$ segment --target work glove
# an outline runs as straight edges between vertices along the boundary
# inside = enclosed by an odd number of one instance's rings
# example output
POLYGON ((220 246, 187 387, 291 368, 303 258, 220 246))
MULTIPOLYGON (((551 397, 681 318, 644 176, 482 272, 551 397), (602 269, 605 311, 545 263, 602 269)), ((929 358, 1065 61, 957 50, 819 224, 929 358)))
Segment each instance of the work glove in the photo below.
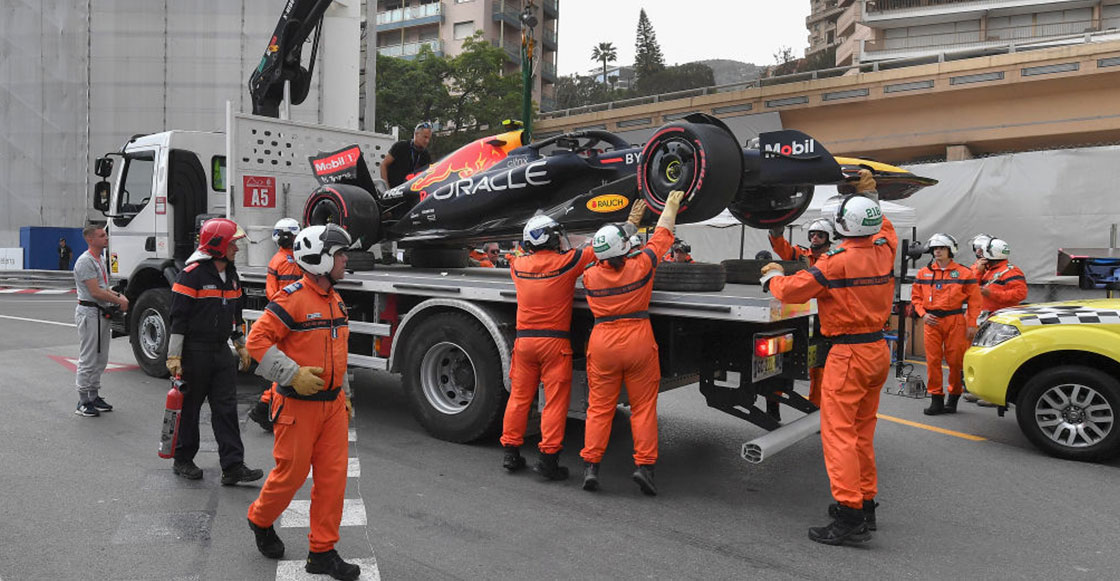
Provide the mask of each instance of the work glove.
POLYGON ((306 396, 312 395, 322 390, 325 383, 321 376, 324 371, 322 367, 300 366, 292 381, 291 386, 299 395, 306 396))
POLYGON ((779 263, 771 262, 762 267, 761 271, 760 282, 764 291, 769 292, 769 281, 775 277, 784 275, 784 268, 779 263))
POLYGON ((860 177, 856 189, 856 193, 878 201, 877 185, 875 180, 872 176, 872 172, 867 169, 862 169, 858 172, 860 177))
POLYGON ((168 370, 173 377, 180 377, 182 374, 181 356, 168 356, 165 365, 168 370))
POLYGON ((239 366, 239 370, 243 372, 248 370, 251 364, 252 359, 245 345, 241 344, 236 344, 235 346, 237 354, 240 360, 239 366))
POLYGON ((656 227, 673 230, 681 202, 685 196, 685 192, 680 190, 674 190, 669 194, 656 227))
POLYGON ((352 401, 349 395, 344 393, 343 395, 344 399, 345 407, 349 418, 354 419, 354 413, 353 408, 352 401))
POLYGON ((630 213, 627 222, 634 225, 635 227, 639 225, 647 207, 644 199, 639 199, 634 202, 630 213))

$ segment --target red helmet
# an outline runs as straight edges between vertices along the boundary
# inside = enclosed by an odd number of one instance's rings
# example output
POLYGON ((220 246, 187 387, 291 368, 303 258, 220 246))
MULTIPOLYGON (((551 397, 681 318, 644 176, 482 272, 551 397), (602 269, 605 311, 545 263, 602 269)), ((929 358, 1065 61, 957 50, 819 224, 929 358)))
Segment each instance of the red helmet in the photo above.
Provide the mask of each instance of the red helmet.
POLYGON ((198 250, 211 256, 217 258, 225 256, 230 243, 246 236, 245 232, 234 221, 223 218, 212 218, 203 223, 200 230, 198 250))

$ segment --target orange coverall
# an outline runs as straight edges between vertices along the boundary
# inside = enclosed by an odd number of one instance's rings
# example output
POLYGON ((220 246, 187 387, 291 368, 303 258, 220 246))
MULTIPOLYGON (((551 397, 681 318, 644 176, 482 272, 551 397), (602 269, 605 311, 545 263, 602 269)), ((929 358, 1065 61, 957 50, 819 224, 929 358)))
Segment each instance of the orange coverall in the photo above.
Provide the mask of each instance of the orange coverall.
MULTIPOLYGON (((280 248, 272 257, 266 271, 266 299, 273 300, 282 288, 302 278, 302 271, 295 261, 292 250, 280 248)), ((275 390, 270 386, 262 392, 259 400, 267 404, 271 403, 275 390)))
POLYGON ((891 313, 894 293, 893 263, 898 242, 893 225, 885 216, 880 232, 872 236, 845 239, 840 246, 821 257, 813 267, 790 275, 772 278, 769 282, 770 292, 784 303, 802 303, 816 297, 822 333, 833 341, 824 370, 820 421, 822 446, 833 497, 846 506, 862 509, 864 501, 877 496, 877 476, 873 443, 879 399, 890 368, 890 353, 881 333, 891 313))
POLYGON ((996 262, 990 262, 986 271, 980 273, 979 280, 981 291, 987 290, 987 296, 982 296, 981 309, 982 313, 989 314, 1001 309, 1018 305, 1027 297, 1028 289, 1024 273, 1016 266, 1010 264, 1004 260, 996 262))
POLYGON ((927 369, 927 391, 933 395, 944 395, 942 361, 946 360, 949 367, 949 395, 963 394, 963 358, 969 344, 966 327, 975 327, 981 304, 981 297, 977 280, 972 270, 953 261, 943 269, 934 261, 917 272, 912 289, 911 303, 920 318, 930 313, 938 317, 937 325, 924 325, 924 341, 927 369))
MULTIPOLYGON (((772 248, 781 259, 788 261, 807 259, 809 265, 814 266, 822 254, 814 254, 811 249, 800 246, 793 246, 783 237, 776 237, 770 236, 770 241, 772 248)), ((821 387, 823 379, 824 367, 814 367, 809 370, 810 384, 808 400, 819 408, 821 403, 821 387)))
POLYGON ((309 396, 301 396, 290 386, 275 386, 279 408, 274 424, 275 439, 273 453, 276 465, 269 474, 259 496, 248 509, 248 518, 259 527, 268 528, 279 517, 305 482, 310 468, 314 468, 311 494, 309 551, 322 552, 331 550, 339 538, 347 474, 349 416, 345 406, 345 398, 339 396, 347 371, 348 317, 344 302, 334 290, 325 291, 305 276, 301 281, 285 287, 266 308, 264 314, 252 327, 246 344, 250 354, 259 361, 273 344, 299 365, 323 368, 324 390, 309 396))
POLYGON ((583 281, 589 306, 596 320, 587 345, 587 368, 589 395, 585 432, 585 444, 580 456, 587 462, 600 463, 608 442, 615 410, 623 382, 625 382, 631 409, 631 426, 634 449, 633 457, 636 465, 654 465, 658 457, 657 399, 660 381, 659 352, 648 317, 655 266, 674 241, 673 232, 659 226, 641 252, 628 257, 620 270, 615 270, 601 262, 586 271, 583 281))
POLYGON ((544 383, 545 404, 541 420, 542 437, 538 447, 541 453, 552 454, 561 451, 570 399, 572 368, 572 350, 569 337, 575 282, 595 258, 591 246, 582 249, 561 253, 549 250, 540 250, 525 256, 511 256, 511 272, 517 292, 517 337, 514 345, 510 370, 511 390, 504 415, 501 442, 502 446, 519 446, 523 443, 528 414, 539 384, 544 383))

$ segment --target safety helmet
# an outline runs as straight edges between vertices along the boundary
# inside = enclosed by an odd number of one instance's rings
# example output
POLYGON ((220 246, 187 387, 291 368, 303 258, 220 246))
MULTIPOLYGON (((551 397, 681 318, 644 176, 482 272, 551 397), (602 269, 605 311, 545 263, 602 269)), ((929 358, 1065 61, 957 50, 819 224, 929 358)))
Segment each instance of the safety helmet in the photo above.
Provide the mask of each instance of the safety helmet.
POLYGON ((881 229, 883 218, 879 204, 876 200, 862 195, 856 194, 847 197, 838 205, 834 213, 833 222, 837 234, 846 237, 855 237, 868 236, 878 233, 881 229))
POLYGON ((931 250, 936 247, 944 247, 948 249, 951 257, 956 255, 958 248, 957 241, 951 235, 944 233, 935 233, 929 240, 926 247, 931 250))
POLYGON ((299 224, 295 219, 289 218, 283 218, 275 223, 272 233, 272 240, 279 246, 283 248, 290 248, 295 236, 300 230, 299 224))
POLYGON ((200 230, 198 251, 215 258, 224 257, 231 242, 246 237, 245 232, 234 221, 224 218, 212 218, 203 223, 200 230))
POLYGON ((820 218, 810 223, 806 229, 806 231, 810 233, 815 231, 824 232, 830 240, 835 236, 835 231, 832 222, 825 218, 820 218))
POLYGON ((599 260, 604 260, 628 254, 632 246, 632 242, 622 226, 612 223, 601 227, 595 234, 592 240, 592 245, 594 253, 599 260))
POLYGON ((1010 255, 1010 245, 1004 240, 997 238, 992 238, 983 249, 983 257, 989 260, 1007 260, 1010 255))
POLYGON ((546 215, 535 215, 526 222, 523 231, 523 240, 530 249, 540 249, 548 247, 559 248, 560 239, 563 234, 563 229, 555 220, 546 215))
POLYGON ((976 252, 981 252, 993 238, 992 236, 984 233, 978 233, 969 241, 975 253, 976 252))
POLYGON ((338 251, 349 247, 353 243, 350 235, 342 228, 335 224, 327 224, 306 227, 296 235, 293 247, 293 255, 298 265, 304 270, 313 275, 326 275, 334 268, 333 257, 338 251))

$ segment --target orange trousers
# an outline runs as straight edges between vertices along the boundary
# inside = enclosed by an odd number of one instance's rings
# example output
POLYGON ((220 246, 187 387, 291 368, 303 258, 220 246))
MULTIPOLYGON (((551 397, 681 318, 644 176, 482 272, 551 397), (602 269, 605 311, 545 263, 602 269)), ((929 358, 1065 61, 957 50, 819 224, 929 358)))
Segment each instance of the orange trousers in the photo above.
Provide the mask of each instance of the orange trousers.
POLYGON ((942 365, 943 358, 947 363, 949 370, 949 395, 959 395, 963 393, 963 357, 969 346, 964 315, 958 314, 940 318, 936 326, 924 325, 924 344, 926 353, 927 373, 927 392, 934 395, 944 395, 942 365))
POLYGON ((510 373, 511 389, 503 420, 503 431, 500 441, 503 446, 519 446, 523 443, 529 412, 539 384, 543 382, 545 402, 541 420, 542 437, 538 447, 541 453, 552 454, 561 451, 564 437, 567 414, 570 402, 572 371, 572 351, 569 339, 542 337, 522 337, 516 339, 513 350, 510 373))
POLYGON ((828 355, 824 371, 820 420, 823 453, 834 499, 847 506, 862 509, 864 499, 873 499, 877 494, 877 475, 873 442, 880 395, 890 369, 890 354, 885 340, 873 343, 834 345, 828 355))
POLYGON ((660 380, 658 348, 648 320, 624 319, 594 326, 588 343, 587 368, 589 395, 585 432, 585 444, 580 454, 586 462, 600 463, 609 440, 612 424, 623 382, 625 382, 631 410, 631 426, 634 449, 633 457, 636 465, 651 465, 656 463, 658 456, 657 402, 660 380))
POLYGON ((821 405, 821 389, 824 373, 824 367, 818 367, 816 368, 811 368, 809 372, 810 380, 808 400, 819 408, 821 405))
POLYGON ((283 405, 274 424, 274 446, 273 453, 276 465, 269 474, 258 497, 248 508, 248 517, 256 526, 265 527, 271 526, 289 505, 296 492, 305 484, 310 468, 314 467, 311 494, 309 548, 312 552, 323 552, 331 550, 339 538, 347 476, 349 419, 341 393, 334 401, 310 401, 278 396, 274 398, 273 407, 283 405))

